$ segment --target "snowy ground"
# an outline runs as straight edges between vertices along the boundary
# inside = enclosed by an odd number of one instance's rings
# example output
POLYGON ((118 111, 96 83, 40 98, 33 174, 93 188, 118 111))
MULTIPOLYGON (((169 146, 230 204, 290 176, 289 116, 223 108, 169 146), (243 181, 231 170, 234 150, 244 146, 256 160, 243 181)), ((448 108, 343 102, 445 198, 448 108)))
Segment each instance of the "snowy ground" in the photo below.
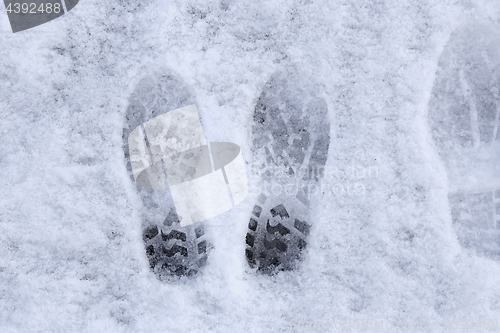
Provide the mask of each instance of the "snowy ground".
MULTIPOLYGON (((432 139, 427 113, 440 56, 452 32, 466 22, 478 21, 500 26, 500 5, 494 1, 255 1, 142 1, 124 0, 106 1, 84 0, 67 15, 31 30, 12 35, 6 13, 0 11, 0 332, 291 332, 290 322, 323 321, 424 322, 423 331, 431 331, 427 323, 438 320, 442 330, 447 319, 500 320, 500 262, 461 246, 454 229, 449 205, 447 172, 432 139), (315 218, 306 259, 301 270, 267 277, 248 273, 244 253, 247 222, 255 198, 250 196, 240 206, 209 221, 214 249, 203 274, 195 279, 169 284, 159 282, 149 270, 141 238, 140 199, 128 177, 124 161, 121 134, 129 96, 142 75, 153 67, 164 66, 177 71, 194 92, 207 139, 240 144, 246 161, 251 161, 249 136, 253 107, 266 79, 285 62, 297 63, 326 88, 330 106, 331 138, 328 165, 343 170, 377 168, 376 176, 330 178, 331 185, 363 184, 364 195, 324 195, 314 201, 315 218)), ((482 327, 468 331, 492 331, 482 327)))

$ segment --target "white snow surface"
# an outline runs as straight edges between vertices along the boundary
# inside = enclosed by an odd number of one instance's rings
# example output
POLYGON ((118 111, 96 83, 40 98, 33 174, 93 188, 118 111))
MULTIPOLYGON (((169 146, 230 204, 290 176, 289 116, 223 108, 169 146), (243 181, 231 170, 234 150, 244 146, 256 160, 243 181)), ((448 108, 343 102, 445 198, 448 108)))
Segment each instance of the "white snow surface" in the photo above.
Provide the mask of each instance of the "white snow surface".
POLYGON ((289 332, 291 319, 301 322, 365 320, 375 322, 424 322, 421 332, 430 331, 428 321, 500 319, 500 263, 460 247, 451 219, 446 168, 436 152, 429 127, 427 109, 440 56, 452 32, 472 20, 500 25, 500 4, 496 1, 184 1, 82 0, 70 13, 41 26, 13 35, 3 6, 0 18, 0 332, 289 332), (342 170, 376 167, 378 175, 370 177, 345 176, 326 179, 330 185, 363 184, 363 195, 317 195, 312 202, 314 220, 304 263, 298 271, 281 273, 272 277, 257 275, 249 271, 244 255, 246 228, 255 197, 251 195, 239 206, 209 221, 207 229, 214 247, 204 271, 197 278, 171 283, 159 282, 149 269, 142 241, 140 199, 126 171, 121 136, 128 100, 138 81, 156 67, 174 70, 193 91, 207 140, 238 143, 248 164, 252 161, 250 137, 253 107, 267 78, 287 63, 297 64, 325 89, 331 125, 331 141, 327 165, 342 170))

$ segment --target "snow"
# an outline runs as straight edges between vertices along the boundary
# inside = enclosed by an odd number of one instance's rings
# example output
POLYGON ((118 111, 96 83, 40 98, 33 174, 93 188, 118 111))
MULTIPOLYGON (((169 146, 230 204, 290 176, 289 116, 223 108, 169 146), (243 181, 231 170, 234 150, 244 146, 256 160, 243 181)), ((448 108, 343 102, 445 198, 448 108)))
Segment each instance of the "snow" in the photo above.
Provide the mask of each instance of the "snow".
POLYGON ((353 1, 344 3, 335 1, 106 1, 82 0, 69 14, 34 29, 12 34, 4 10, 0 15, 0 253, 0 331, 5 332, 289 332, 291 319, 302 322, 363 320, 377 322, 422 322, 426 332, 430 321, 500 319, 500 262, 461 246, 451 220, 447 170, 433 142, 427 112, 440 57, 452 32, 472 20, 499 26, 500 7, 496 1, 353 1), (315 218, 305 262, 300 270, 267 277, 249 273, 244 256, 246 227, 255 198, 250 196, 236 208, 210 220, 207 231, 215 247, 201 276, 168 284, 159 282, 149 270, 141 238, 140 200, 126 170, 121 144, 124 115, 131 92, 149 68, 165 66, 176 71, 193 91, 207 140, 238 143, 247 162, 251 163, 250 138, 253 107, 266 79, 279 67, 297 63, 326 90, 332 131, 327 168, 376 167, 379 176, 357 179, 329 178, 329 185, 359 182, 365 189, 364 195, 326 195, 316 197, 312 205, 315 218))

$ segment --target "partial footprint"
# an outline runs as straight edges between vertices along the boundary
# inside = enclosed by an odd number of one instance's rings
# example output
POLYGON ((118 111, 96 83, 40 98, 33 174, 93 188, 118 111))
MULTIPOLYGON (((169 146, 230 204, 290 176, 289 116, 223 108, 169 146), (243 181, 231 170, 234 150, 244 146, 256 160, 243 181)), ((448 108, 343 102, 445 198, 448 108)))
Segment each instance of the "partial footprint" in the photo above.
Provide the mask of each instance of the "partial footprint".
POLYGON ((449 199, 454 226, 461 244, 466 248, 478 254, 500 259, 500 135, 499 131, 500 115, 500 26, 473 24, 460 29, 452 36, 440 58, 437 75, 429 105, 429 118, 435 143, 447 169, 450 190, 449 199))

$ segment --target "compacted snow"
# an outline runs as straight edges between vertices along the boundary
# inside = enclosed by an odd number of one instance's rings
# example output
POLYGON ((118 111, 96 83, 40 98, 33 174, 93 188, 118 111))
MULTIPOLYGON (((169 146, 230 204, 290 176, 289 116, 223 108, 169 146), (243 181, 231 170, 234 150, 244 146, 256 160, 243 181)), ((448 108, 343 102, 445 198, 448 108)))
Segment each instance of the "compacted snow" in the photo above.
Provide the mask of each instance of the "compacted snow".
POLYGON ((476 197, 482 191, 460 183, 465 178, 494 192, 498 146, 493 138, 484 149, 480 133, 495 134, 495 128, 475 131, 463 124, 498 121, 498 59, 491 60, 488 72, 479 60, 500 54, 499 38, 481 39, 500 30, 500 3, 493 1, 182 1, 82 0, 70 13, 39 27, 13 34, 4 7, 0 13, 0 332, 284 332, 298 330, 336 331, 341 323, 360 320, 378 325, 344 326, 351 331, 371 331, 402 323, 423 323, 416 331, 444 331, 456 320, 466 320, 471 332, 491 331, 494 320, 500 320, 500 276, 498 223, 482 228, 474 212, 495 211, 495 197, 476 197), (239 206, 206 222, 205 231, 213 246, 203 272, 195 277, 161 283, 150 270, 142 239, 141 199, 127 172, 121 137, 131 94, 144 76, 162 67, 175 72, 193 92, 205 135, 208 141, 234 142, 241 147, 251 181, 253 112, 266 81, 278 70, 294 65, 316 82, 328 107, 330 137, 324 193, 313 195, 309 204, 312 228, 300 268, 270 276, 253 273, 245 259, 245 236, 256 195, 253 191, 239 206), (482 157, 480 165, 490 177, 462 177, 474 151, 482 157), (476 117, 446 116, 449 108, 480 115, 476 117), (473 144, 455 150, 469 129, 473 144), (461 65, 469 88, 459 85, 461 65), (429 328, 438 320, 439 330, 429 328), (481 108, 490 109, 483 118, 481 108), (478 100, 472 108, 471 95, 478 100), (317 322, 316 329, 305 322, 317 322))

